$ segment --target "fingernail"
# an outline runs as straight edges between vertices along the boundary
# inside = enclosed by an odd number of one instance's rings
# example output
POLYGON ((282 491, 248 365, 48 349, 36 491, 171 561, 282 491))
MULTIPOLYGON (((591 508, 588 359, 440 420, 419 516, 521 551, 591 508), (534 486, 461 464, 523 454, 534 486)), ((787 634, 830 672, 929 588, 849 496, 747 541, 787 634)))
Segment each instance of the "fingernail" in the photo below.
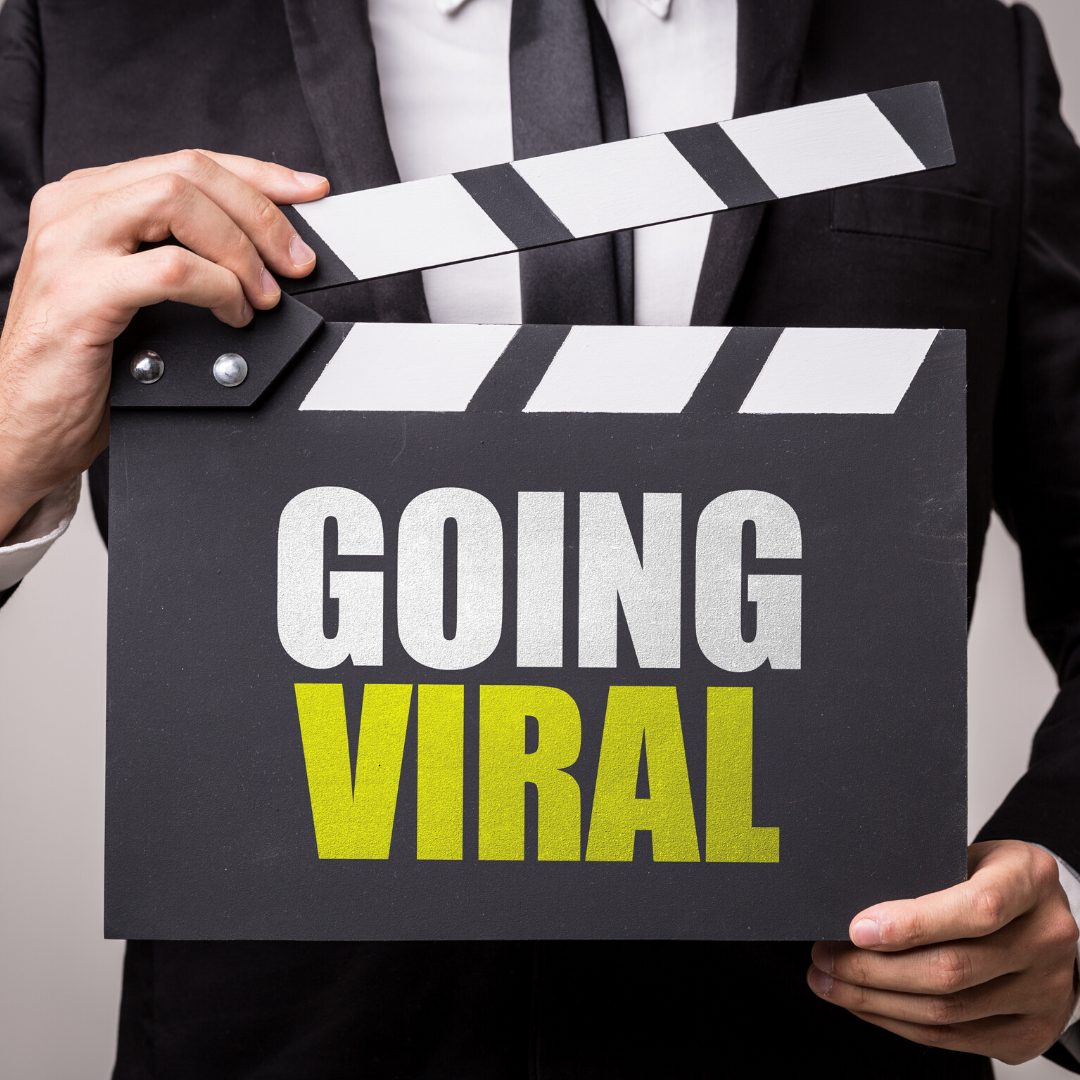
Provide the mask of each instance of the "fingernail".
POLYGON ((310 262, 315 258, 315 253, 302 239, 299 235, 294 233, 290 241, 289 249, 291 258, 294 264, 298 266, 305 265, 310 262))
POLYGON ((278 294, 279 288, 274 278, 264 266, 260 274, 260 288, 264 295, 272 296, 278 294))
POLYGON ((245 300, 243 303, 241 311, 241 320, 244 325, 253 318, 253 310, 250 304, 245 300))
POLYGON ((310 188, 317 188, 327 184, 327 178, 318 174, 306 172, 294 172, 295 179, 303 186, 310 188))
POLYGON ((871 919, 860 919, 851 927, 851 939, 854 944, 861 947, 880 945, 882 941, 882 933, 880 924, 876 921, 871 919))
POLYGON ((814 947, 812 961, 815 966, 822 971, 828 973, 832 973, 834 966, 834 958, 832 945, 821 943, 814 947))
POLYGON ((810 969, 808 980, 813 990, 820 995, 826 996, 830 993, 834 983, 833 977, 814 966, 810 969))

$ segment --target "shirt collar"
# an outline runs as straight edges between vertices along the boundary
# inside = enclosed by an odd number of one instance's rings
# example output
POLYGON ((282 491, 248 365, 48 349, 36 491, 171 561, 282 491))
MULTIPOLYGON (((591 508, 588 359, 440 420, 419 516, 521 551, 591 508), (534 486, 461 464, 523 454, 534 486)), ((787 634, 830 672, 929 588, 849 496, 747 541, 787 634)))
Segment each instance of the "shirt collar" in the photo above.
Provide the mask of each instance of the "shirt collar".
MULTIPOLYGON (((672 0, 636 0, 640 4, 658 18, 664 19, 668 16, 672 2, 672 0)), ((462 8, 469 0, 433 0, 436 7, 442 14, 452 15, 462 8)))

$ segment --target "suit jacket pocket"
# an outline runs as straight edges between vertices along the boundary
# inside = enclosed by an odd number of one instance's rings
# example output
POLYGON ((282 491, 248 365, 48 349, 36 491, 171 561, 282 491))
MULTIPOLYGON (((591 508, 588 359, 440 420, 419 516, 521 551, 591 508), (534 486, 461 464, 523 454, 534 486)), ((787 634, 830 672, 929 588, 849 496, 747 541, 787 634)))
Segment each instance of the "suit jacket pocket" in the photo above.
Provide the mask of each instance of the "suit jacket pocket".
POLYGON ((891 184, 875 184, 838 189, 832 193, 831 227, 834 231, 890 237, 941 244, 953 247, 988 252, 992 245, 994 204, 980 198, 946 191, 891 184))

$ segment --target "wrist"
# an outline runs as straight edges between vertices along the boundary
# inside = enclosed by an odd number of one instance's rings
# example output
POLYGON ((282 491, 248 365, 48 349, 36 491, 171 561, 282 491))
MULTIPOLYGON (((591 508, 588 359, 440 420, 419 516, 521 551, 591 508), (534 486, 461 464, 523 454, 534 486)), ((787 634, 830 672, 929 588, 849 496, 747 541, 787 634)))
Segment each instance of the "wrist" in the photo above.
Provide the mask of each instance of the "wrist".
POLYGON ((47 492, 35 497, 30 495, 20 498, 12 498, 6 494, 0 496, 0 545, 5 544, 32 508, 46 496, 47 492))
POLYGON ((11 542, 8 538, 19 530, 19 526, 36 505, 71 478, 58 477, 50 483, 47 479, 36 483, 30 469, 20 467, 11 454, 5 453, 0 440, 0 544, 11 542))
POLYGON ((42 544, 49 545, 67 529, 77 509, 81 488, 81 476, 77 476, 52 489, 35 502, 22 514, 13 527, 0 537, 0 548, 4 548, 5 556, 13 549, 33 548, 42 544))
POLYGON ((26 438, 0 417, 0 543, 4 543, 36 505, 65 484, 69 484, 81 475, 81 469, 74 469, 67 465, 70 455, 57 448, 55 436, 52 440, 26 438))
MULTIPOLYGON (((34 507, 59 489, 76 481, 107 444, 108 426, 107 404, 109 363, 99 370, 99 356, 88 373, 80 364, 68 364, 65 378, 56 362, 58 354, 65 362, 74 358, 29 335, 14 333, 8 320, 0 347, 0 542, 4 541, 34 507)), ((92 351, 111 357, 111 349, 97 349, 92 351)))

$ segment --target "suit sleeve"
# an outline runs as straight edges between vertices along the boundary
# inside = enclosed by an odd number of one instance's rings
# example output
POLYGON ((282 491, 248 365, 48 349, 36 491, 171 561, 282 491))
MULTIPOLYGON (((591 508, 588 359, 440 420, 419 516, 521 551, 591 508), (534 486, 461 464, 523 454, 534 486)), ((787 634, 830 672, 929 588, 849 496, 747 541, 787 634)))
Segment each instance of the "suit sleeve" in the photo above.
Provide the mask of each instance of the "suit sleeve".
MULTIPOLYGON (((7 0, 0 8, 0 171, 0 325, 6 317, 13 281, 25 240, 30 200, 43 181, 42 148, 43 98, 43 66, 38 14, 35 0, 7 0)), ((0 607, 11 596, 17 584, 4 579, 0 594, 0 607)), ((11 567, 18 561, 15 555, 5 559, 11 567)), ((27 562, 24 551, 20 564, 27 562)))
MULTIPOLYGON (((1027 624, 1057 673, 1059 692, 1032 741, 1027 770, 977 834, 976 840, 1013 838, 1041 844, 1074 867, 1080 867, 1080 815, 1076 812, 1080 785, 1080 149, 1060 113, 1060 88, 1042 27, 1032 10, 1018 4, 1013 10, 1018 36, 1024 133, 1024 200, 1017 272, 1011 307, 1009 354, 995 421, 994 505, 1021 552, 1027 624)), ((1080 1072, 1080 1064, 1059 1040, 1045 1055, 1071 1071, 1080 1072)))

